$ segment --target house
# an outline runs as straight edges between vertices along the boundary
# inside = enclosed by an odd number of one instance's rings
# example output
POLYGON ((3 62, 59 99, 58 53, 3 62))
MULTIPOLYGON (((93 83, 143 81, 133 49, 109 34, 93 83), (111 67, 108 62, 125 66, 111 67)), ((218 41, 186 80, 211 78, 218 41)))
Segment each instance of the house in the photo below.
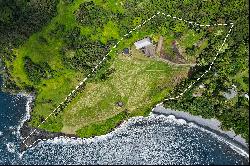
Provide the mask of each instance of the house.
POLYGON ((154 56, 155 54, 155 46, 152 44, 150 39, 148 38, 144 38, 146 39, 143 39, 134 43, 134 44, 136 47, 136 49, 138 49, 142 50, 145 55, 150 56, 154 56))
POLYGON ((152 45, 152 44, 149 38, 144 38, 146 39, 143 39, 134 43, 134 44, 136 47, 136 49, 141 49, 146 47, 150 45, 152 45))

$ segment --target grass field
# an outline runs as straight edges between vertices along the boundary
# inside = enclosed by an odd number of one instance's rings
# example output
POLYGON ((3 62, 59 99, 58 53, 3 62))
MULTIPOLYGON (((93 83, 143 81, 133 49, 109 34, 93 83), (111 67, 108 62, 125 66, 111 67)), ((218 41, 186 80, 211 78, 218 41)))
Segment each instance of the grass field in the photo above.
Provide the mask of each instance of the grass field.
MULTIPOLYGON (((163 99, 170 92, 180 79, 187 76, 188 67, 171 67, 163 62, 157 61, 146 57, 137 51, 134 50, 132 56, 130 57, 124 55, 120 55, 115 60, 111 66, 114 71, 107 80, 87 83, 85 90, 72 101, 64 111, 62 115, 63 127, 61 132, 74 134, 78 130, 77 134, 81 136, 85 136, 86 128, 90 128, 91 125, 105 124, 105 121, 111 121, 112 118, 118 119, 117 122, 125 118, 116 118, 126 109, 129 116, 140 115, 144 115, 144 112, 163 99), (121 108, 115 104, 120 101, 124 104, 121 108)), ((90 131, 87 136, 92 136, 90 131)), ((92 133, 93 134, 103 134, 101 133, 92 133)), ((97 132, 94 129, 93 132, 97 132)), ((112 124, 116 125, 117 123, 112 124)))

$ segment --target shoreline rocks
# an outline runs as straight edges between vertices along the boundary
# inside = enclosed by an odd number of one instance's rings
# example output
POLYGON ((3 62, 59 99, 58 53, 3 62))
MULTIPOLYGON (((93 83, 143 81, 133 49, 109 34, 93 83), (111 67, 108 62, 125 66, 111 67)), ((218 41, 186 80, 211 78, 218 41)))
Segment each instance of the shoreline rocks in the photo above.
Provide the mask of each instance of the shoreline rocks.
POLYGON ((153 107, 152 113, 159 115, 162 115, 160 114, 167 116, 172 115, 177 119, 183 119, 188 122, 191 122, 200 127, 206 130, 215 134, 228 143, 233 146, 244 151, 244 153, 247 153, 249 150, 249 145, 247 141, 239 135, 237 135, 232 131, 223 131, 220 127, 220 121, 219 121, 215 119, 205 119, 200 116, 195 116, 188 113, 189 112, 178 111, 163 107, 162 105, 157 105, 154 109, 153 107))
POLYGON ((21 152, 22 152, 35 145, 41 140, 45 140, 50 139, 57 137, 63 136, 72 137, 77 137, 76 135, 72 134, 66 134, 58 132, 50 132, 37 128, 31 127, 28 125, 28 121, 26 121, 23 125, 20 130, 20 135, 21 133, 22 140, 20 148, 21 152))

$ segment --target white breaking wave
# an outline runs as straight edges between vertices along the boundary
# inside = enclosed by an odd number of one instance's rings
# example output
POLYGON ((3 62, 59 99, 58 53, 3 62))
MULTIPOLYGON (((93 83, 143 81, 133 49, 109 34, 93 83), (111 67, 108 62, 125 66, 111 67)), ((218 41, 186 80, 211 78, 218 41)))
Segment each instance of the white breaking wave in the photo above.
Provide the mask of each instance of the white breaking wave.
POLYGON ((185 124, 187 124, 187 121, 183 119, 178 119, 178 122, 184 125, 185 124))
MULTIPOLYGON (((105 135, 95 137, 86 139, 77 138, 59 137, 44 141, 39 142, 36 146, 26 151, 30 154, 33 151, 32 155, 21 154, 26 163, 35 162, 30 164, 110 164, 189 164, 207 164, 215 162, 216 158, 212 155, 217 152, 214 147, 219 148, 220 155, 227 155, 228 151, 223 151, 222 144, 226 144, 231 145, 218 137, 213 133, 202 128, 192 123, 188 123, 182 119, 177 119, 172 115, 169 116, 152 114, 147 117, 134 117, 123 123, 113 131, 105 135), (209 145, 200 143, 201 139, 204 142, 211 142, 213 145, 209 145), (39 157, 39 161, 35 160, 39 157)), ((233 160, 234 157, 229 157, 229 160, 233 160)))
POLYGON ((19 93, 18 96, 26 97, 27 98, 26 107, 26 112, 24 116, 21 120, 17 128, 17 136, 21 138, 22 139, 20 132, 21 127, 22 127, 25 122, 25 121, 29 120, 31 116, 30 117, 31 107, 31 103, 33 102, 34 98, 35 97, 29 94, 23 93, 19 93))
POLYGON ((16 149, 15 144, 11 142, 9 142, 6 144, 7 150, 11 153, 15 153, 16 149))
POLYGON ((190 122, 189 125, 195 128, 197 128, 201 130, 202 131, 209 133, 214 137, 215 137, 219 140, 225 143, 235 151, 241 155, 246 157, 249 158, 249 156, 248 152, 247 152, 240 148, 235 145, 229 141, 228 141, 224 138, 223 137, 216 134, 211 131, 208 130, 204 128, 200 127, 194 123, 190 122))
POLYGON ((219 140, 229 145, 232 149, 237 151, 240 154, 249 158, 249 154, 235 145, 226 140, 220 136, 210 131, 199 126, 192 122, 187 122, 186 120, 182 119, 176 119, 175 115, 170 115, 166 116, 162 114, 158 115, 151 113, 148 117, 139 116, 130 118, 128 121, 125 121, 113 131, 105 135, 97 136, 96 136, 92 138, 74 138, 74 139, 67 137, 57 137, 41 142, 45 142, 59 144, 82 144, 97 141, 101 141, 106 140, 111 138, 117 133, 122 132, 126 132, 127 128, 128 127, 132 126, 136 123, 138 124, 142 123, 146 121, 150 123, 150 122, 154 122, 156 120, 160 120, 177 124, 178 125, 188 125, 188 127, 192 127, 197 128, 202 131, 206 132, 217 138, 219 140))

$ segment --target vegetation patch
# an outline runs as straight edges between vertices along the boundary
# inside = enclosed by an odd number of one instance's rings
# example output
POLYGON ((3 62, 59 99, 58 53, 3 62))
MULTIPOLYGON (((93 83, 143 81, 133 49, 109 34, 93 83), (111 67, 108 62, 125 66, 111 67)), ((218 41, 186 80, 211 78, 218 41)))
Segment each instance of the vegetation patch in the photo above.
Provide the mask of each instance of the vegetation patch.
POLYGON ((84 127, 83 127, 76 131, 76 133, 79 137, 86 138, 92 137, 94 136, 106 134, 106 133, 111 131, 120 123, 127 117, 126 112, 121 112, 113 117, 101 122, 88 125, 84 127))

